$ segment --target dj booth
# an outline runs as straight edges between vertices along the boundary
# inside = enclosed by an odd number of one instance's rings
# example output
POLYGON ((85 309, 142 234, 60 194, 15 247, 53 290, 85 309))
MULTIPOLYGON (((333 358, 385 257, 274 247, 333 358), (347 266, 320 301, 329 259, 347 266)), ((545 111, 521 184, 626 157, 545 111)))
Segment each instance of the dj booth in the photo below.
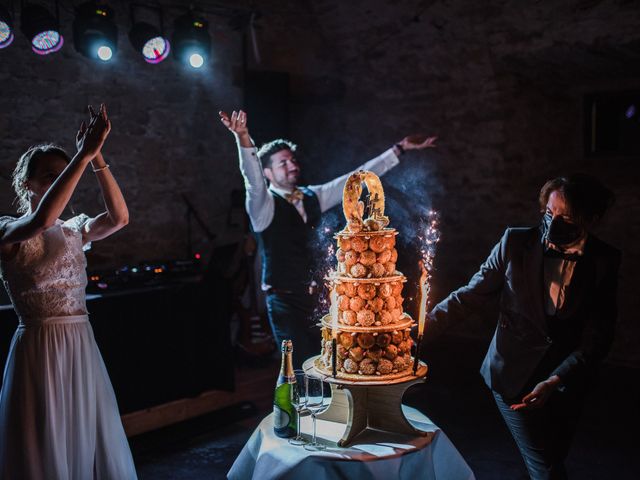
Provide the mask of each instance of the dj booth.
MULTIPOLYGON (((122 415, 171 401, 195 396, 207 390, 233 390, 234 384, 233 352, 230 339, 229 322, 231 315, 231 297, 229 282, 210 270, 207 275, 201 275, 194 278, 160 282, 154 285, 131 286, 98 294, 88 294, 87 302, 91 324, 115 391, 122 415)), ((17 317, 11 306, 5 300, 0 307, 0 365, 4 368, 12 336, 18 323, 17 317)))

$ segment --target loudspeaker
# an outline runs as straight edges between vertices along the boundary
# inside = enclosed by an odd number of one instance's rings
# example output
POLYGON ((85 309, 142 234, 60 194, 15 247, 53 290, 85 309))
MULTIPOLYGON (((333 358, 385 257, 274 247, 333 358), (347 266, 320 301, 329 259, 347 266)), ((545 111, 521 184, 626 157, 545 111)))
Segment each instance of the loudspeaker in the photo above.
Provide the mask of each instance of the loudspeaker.
POLYGON ((264 71, 249 71, 245 71, 244 82, 244 108, 248 116, 248 123, 251 134, 258 147, 264 143, 279 138, 288 138, 289 132, 289 74, 280 72, 264 71))

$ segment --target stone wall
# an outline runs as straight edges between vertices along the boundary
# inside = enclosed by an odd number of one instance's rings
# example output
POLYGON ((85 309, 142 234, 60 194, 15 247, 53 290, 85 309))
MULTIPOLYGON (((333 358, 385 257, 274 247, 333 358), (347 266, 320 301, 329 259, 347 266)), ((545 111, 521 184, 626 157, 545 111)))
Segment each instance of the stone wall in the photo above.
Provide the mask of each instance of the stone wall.
MULTIPOLYGON (((187 248, 186 207, 180 195, 186 194, 212 230, 219 232, 218 242, 226 243, 240 234, 224 228, 232 188, 242 188, 234 143, 229 133, 218 122, 217 111, 222 108, 231 108, 242 103, 242 89, 233 82, 234 68, 241 64, 241 36, 227 25, 227 20, 211 17, 213 44, 210 67, 201 71, 186 68, 171 58, 157 65, 147 64, 133 49, 128 38, 129 22, 127 2, 111 2, 116 10, 119 29, 118 52, 110 63, 89 60, 75 51, 71 31, 72 14, 65 9, 61 11, 65 46, 57 53, 43 57, 33 54, 24 35, 18 32, 13 45, 0 51, 0 78, 2 93, 0 104, 0 168, 2 187, 0 191, 0 211, 10 212, 13 195, 7 179, 21 153, 33 144, 50 141, 57 142, 73 153, 75 132, 86 115, 86 104, 106 101, 112 123, 112 131, 104 149, 104 154, 123 190, 131 213, 131 221, 126 229, 94 246, 88 260, 93 267, 112 266, 147 260, 185 257, 187 248)), ((72 201, 74 210, 95 214, 101 211, 99 189, 91 173, 87 171, 72 201)), ((195 250, 206 250, 208 246, 205 235, 194 222, 195 250)), ((170 10, 170 23, 177 14, 177 10, 170 10)))

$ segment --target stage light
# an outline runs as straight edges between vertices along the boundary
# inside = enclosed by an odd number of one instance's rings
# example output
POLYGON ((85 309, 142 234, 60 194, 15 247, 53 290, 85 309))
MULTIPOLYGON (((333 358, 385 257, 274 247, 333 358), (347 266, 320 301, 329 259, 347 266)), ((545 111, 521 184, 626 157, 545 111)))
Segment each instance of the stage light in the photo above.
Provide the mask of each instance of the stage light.
POLYGON ((111 8, 99 2, 90 1, 82 4, 76 8, 76 16, 73 23, 74 44, 77 51, 87 57, 97 59, 104 61, 109 61, 117 51, 117 27, 114 21, 114 14, 111 8))
POLYGON ((108 61, 112 58, 113 54, 112 50, 109 46, 105 45, 103 45, 98 47, 97 51, 97 55, 100 60, 104 61, 108 61))
POLYGON ((192 68, 201 68, 208 58, 211 46, 211 40, 208 30, 208 22, 202 18, 197 16, 192 11, 175 19, 175 27, 172 42, 176 59, 185 64, 189 64, 192 68))
POLYGON ((0 5, 0 49, 4 48, 10 45, 14 38, 12 17, 7 9, 0 5))
POLYGON ((194 68, 199 68, 203 66, 204 62, 204 58, 198 53, 194 53, 189 56, 189 64, 194 68))
POLYGON ((21 30, 29 40, 33 51, 40 55, 45 55, 56 52, 63 46, 64 40, 59 30, 59 22, 57 16, 55 17, 44 7, 40 5, 27 3, 23 7, 21 13, 21 30))
POLYGON ((162 35, 160 29, 146 22, 138 22, 133 25, 129 35, 131 43, 138 52, 141 52, 145 61, 152 64, 157 64, 164 60, 168 56, 170 49, 169 41, 162 35))

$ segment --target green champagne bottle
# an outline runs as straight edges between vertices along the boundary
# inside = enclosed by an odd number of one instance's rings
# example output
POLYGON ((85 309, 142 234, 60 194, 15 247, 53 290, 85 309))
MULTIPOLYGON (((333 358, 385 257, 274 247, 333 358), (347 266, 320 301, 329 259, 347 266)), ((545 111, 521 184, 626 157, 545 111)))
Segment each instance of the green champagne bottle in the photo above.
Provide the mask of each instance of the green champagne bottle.
POLYGON ((292 396, 296 381, 292 361, 293 344, 291 340, 282 340, 282 356, 281 367, 274 395, 274 409, 273 413, 274 431, 277 436, 285 438, 296 436, 297 413, 292 404, 292 396))

